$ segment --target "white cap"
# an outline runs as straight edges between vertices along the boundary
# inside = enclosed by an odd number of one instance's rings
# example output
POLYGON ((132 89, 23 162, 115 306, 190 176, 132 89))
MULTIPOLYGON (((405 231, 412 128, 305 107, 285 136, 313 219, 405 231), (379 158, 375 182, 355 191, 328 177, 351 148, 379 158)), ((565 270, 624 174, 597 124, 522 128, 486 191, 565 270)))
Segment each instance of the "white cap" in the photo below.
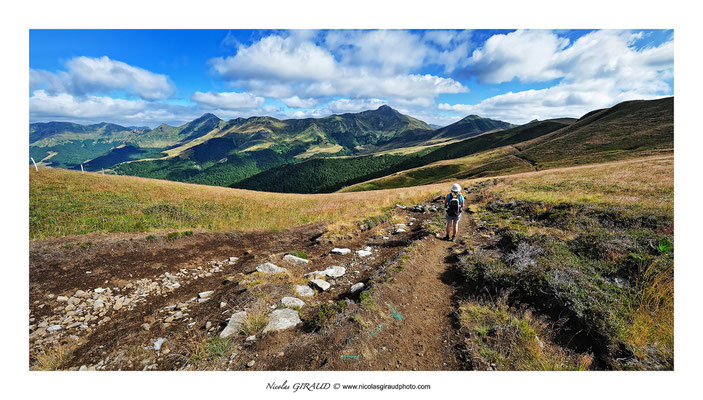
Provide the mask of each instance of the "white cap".
POLYGON ((459 184, 453 184, 451 188, 451 191, 456 192, 460 192, 461 190, 461 188, 459 184))

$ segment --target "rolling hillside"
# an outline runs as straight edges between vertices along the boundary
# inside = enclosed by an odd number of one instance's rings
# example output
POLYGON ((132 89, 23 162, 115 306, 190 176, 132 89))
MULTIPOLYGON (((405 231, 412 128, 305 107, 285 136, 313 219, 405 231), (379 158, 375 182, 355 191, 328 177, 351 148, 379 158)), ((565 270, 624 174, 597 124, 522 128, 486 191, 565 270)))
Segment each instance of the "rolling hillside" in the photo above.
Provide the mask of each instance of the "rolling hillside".
POLYGON ((673 155, 522 173, 488 179, 459 180, 471 209, 464 217, 456 242, 440 240, 445 221, 440 194, 447 190, 445 183, 377 191, 309 195, 270 193, 47 168, 29 169, 29 362, 31 370, 383 370, 672 370, 674 366, 674 312, 673 155), (296 316, 295 323, 276 327, 281 312, 296 316), (263 270, 267 262, 284 268, 275 273, 263 270), (334 277, 318 277, 322 270, 334 272, 334 277), (286 304, 293 295, 297 305, 286 304))
MULTIPOLYGON (((121 174, 223 186, 233 185, 252 176, 279 166, 295 168, 298 163, 310 160, 312 164, 325 157, 368 154, 395 149, 411 148, 418 145, 425 146, 419 153, 417 149, 410 151, 422 155, 429 151, 426 147, 457 139, 466 135, 475 134, 482 128, 494 130, 508 124, 491 120, 479 126, 474 126, 469 133, 456 129, 437 138, 433 129, 423 122, 401 113, 387 106, 382 106, 375 110, 335 115, 319 118, 280 120, 269 117, 240 118, 221 123, 207 134, 166 151, 167 156, 160 159, 125 163, 115 167, 115 171, 121 174)), ((388 155, 383 159, 398 160, 398 156, 388 155)))
POLYGON ((107 123, 88 125, 60 122, 36 123, 30 125, 30 155, 41 165, 79 170, 81 162, 87 170, 98 170, 111 167, 120 162, 142 158, 162 157, 162 151, 185 142, 194 140, 215 128, 222 121, 211 114, 207 114, 178 128, 163 124, 153 129, 141 127, 128 127, 107 123))
MULTIPOLYGON (((567 126, 571 120, 549 120, 538 123, 485 134, 447 145, 428 148, 411 154, 386 154, 358 157, 314 159, 291 165, 282 166, 268 170, 237 183, 233 187, 256 189, 275 184, 277 192, 315 193, 335 191, 347 186, 439 161, 470 155, 511 144, 518 143, 544 135, 567 126)), ((433 171, 432 175, 444 176, 458 171, 458 167, 440 167, 433 171)), ((425 177, 419 180, 413 180, 412 184, 421 184, 430 181, 425 177)))
POLYGON ((423 166, 348 187, 343 191, 370 190, 403 187, 436 182, 448 179, 460 179, 583 164, 616 160, 661 154, 671 154, 673 150, 673 97, 655 100, 623 102, 605 110, 597 110, 586 114, 578 120, 553 120, 539 122, 489 135, 485 135, 446 147, 444 161, 433 162, 431 153, 424 157, 427 163, 423 166), (530 134, 539 130, 544 134, 530 134), (496 139, 486 143, 490 137, 496 139))

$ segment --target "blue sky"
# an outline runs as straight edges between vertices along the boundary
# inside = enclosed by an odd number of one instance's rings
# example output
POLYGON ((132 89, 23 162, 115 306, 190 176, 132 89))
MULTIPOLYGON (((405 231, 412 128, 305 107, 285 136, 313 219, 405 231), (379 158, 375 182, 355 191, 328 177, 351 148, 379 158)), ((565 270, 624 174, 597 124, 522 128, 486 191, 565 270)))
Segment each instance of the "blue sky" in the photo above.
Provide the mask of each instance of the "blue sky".
POLYGON ((153 127, 164 122, 178 126, 209 111, 224 119, 264 114, 282 118, 321 117, 335 113, 356 112, 386 104, 432 124, 447 125, 471 113, 515 123, 558 117, 578 117, 594 109, 608 107, 625 100, 655 98, 673 95, 673 30, 227 30, 30 30, 30 121, 112 122, 127 125, 153 127))

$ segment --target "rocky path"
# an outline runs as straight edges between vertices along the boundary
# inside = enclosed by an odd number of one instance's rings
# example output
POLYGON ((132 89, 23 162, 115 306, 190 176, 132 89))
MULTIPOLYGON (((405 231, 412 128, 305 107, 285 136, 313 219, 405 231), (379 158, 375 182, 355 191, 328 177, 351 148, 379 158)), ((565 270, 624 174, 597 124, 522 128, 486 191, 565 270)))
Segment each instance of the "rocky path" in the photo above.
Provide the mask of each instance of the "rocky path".
POLYGON ((369 327, 351 339, 352 345, 343 350, 339 364, 346 364, 348 369, 379 370, 455 370, 459 368, 455 348, 457 340, 453 324, 454 278, 447 262, 454 243, 428 236, 412 244, 400 270, 393 274, 393 279, 378 286, 376 309, 367 313, 368 321, 363 321, 369 327))
MULTIPOLYGON (((277 233, 225 234, 201 232, 173 241, 133 234, 67 238, 33 242, 30 246, 30 364, 36 365, 38 355, 61 344, 69 355, 60 369, 237 369, 296 370, 333 368, 340 342, 344 343, 356 331, 346 323, 336 332, 312 330, 309 325, 322 305, 333 305, 344 299, 351 307, 337 317, 342 319, 359 309, 358 297, 364 284, 422 234, 421 224, 430 214, 398 207, 392 220, 360 233, 331 243, 320 239, 325 226, 314 224, 277 233), (216 337, 227 337, 230 343, 222 354, 193 357, 216 337), (256 328, 256 317, 266 315, 267 325, 256 328), (293 255, 307 253, 305 261, 293 255)), ((401 298, 391 297, 404 311, 407 305, 401 298)), ((441 244, 432 253, 441 264, 441 244)), ((421 270, 429 283, 432 272, 421 270)), ((443 299, 448 293, 431 294, 443 299)), ((403 274, 398 278, 414 281, 403 274)))

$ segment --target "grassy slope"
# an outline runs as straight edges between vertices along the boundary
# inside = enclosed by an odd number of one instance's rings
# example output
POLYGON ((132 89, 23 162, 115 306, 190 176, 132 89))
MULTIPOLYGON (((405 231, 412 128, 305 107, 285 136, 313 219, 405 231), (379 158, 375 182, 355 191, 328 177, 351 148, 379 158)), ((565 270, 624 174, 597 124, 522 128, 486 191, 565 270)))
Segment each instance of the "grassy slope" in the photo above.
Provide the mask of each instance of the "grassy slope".
MULTIPOLYGON (((673 365, 673 155, 516 174, 502 177, 463 180, 458 182, 478 196, 472 201, 477 231, 470 238, 494 237, 497 244, 468 241, 458 263, 467 284, 481 283, 478 297, 461 302, 456 311, 472 348, 471 361, 475 367, 493 366, 497 369, 583 369, 589 365, 591 352, 597 344, 598 367, 613 369, 671 369, 673 365), (566 335, 555 340, 578 353, 566 352, 551 343, 549 333, 552 327, 566 335), (514 246, 525 242, 534 254, 522 254, 522 260, 537 259, 537 264, 521 263, 514 246), (553 315, 553 319, 565 318, 563 323, 553 325, 539 315, 553 315), (577 346, 585 334, 592 342, 577 346), (540 314, 535 318, 524 307, 532 308, 540 314), (618 284, 615 278, 626 278, 626 284, 618 284)), ((385 212, 397 202, 417 203, 447 190, 444 184, 369 192, 314 195, 264 193, 130 177, 102 175, 44 168, 37 173, 30 169, 30 239, 86 233, 145 231, 164 229, 200 228, 227 231, 276 230, 314 221, 352 221, 385 212)))
POLYGON ((301 159, 323 157, 334 153, 341 154, 357 153, 378 143, 388 143, 410 131, 431 132, 431 128, 423 122, 402 114, 388 107, 352 114, 344 114, 318 118, 280 120, 270 117, 241 118, 213 125, 211 130, 188 142, 165 151, 166 157, 161 159, 131 162, 116 166, 115 171, 120 174, 223 186, 227 186, 268 169, 301 159))
MULTIPOLYGON (((430 195, 446 191, 446 184, 438 184, 370 192, 306 195, 256 192, 244 190, 188 184, 144 178, 81 173, 66 170, 43 168, 37 173, 30 169, 30 235, 31 239, 97 232, 124 232, 179 228, 202 228, 216 230, 282 229, 314 221, 345 221, 376 213, 399 202, 412 202, 430 195), (262 197, 273 200, 263 202, 262 197)), ((531 199, 542 197, 552 201, 571 200, 591 202, 604 205, 620 205, 632 209, 652 208, 671 213, 673 203, 673 156, 663 164, 656 159, 560 169, 511 175, 506 184, 497 186, 510 196, 531 199)), ((458 181, 463 185, 480 180, 458 181)))
MULTIPOLYGON (((447 146, 445 158, 454 160, 429 163, 425 166, 350 186, 342 191, 374 190, 408 186, 450 179, 461 179, 581 164, 603 162, 661 154, 670 154, 673 150, 673 97, 649 101, 632 101, 621 103, 609 109, 590 112, 577 121, 561 127, 532 138, 523 136, 521 141, 498 139, 517 131, 538 129, 544 122, 524 127, 520 127, 489 135, 484 135, 455 144, 447 146), (469 153, 460 146, 474 147, 476 156, 453 157, 461 152, 469 153), (492 148, 481 144, 481 140, 493 140, 492 148), (496 151, 480 152, 501 146, 505 146, 496 151)), ((553 125, 563 121, 552 120, 553 125)), ((425 159, 433 157, 431 152, 425 159)))
MULTIPOLYGON (((564 318, 564 340, 587 352, 595 351, 599 361, 598 369, 673 369, 673 247, 673 156, 641 160, 559 169, 486 180, 474 187, 478 197, 472 206, 484 237, 492 237, 496 244, 469 243, 460 257, 460 267, 467 282, 496 297, 502 293, 518 305, 531 307, 555 319, 564 318)), ((521 368, 514 361, 525 362, 525 357, 514 358, 506 348, 493 345, 504 336, 493 337, 502 322, 474 319, 465 324, 479 334, 471 337, 478 347, 484 347, 476 361, 480 364, 494 363, 503 369, 521 368)), ((468 308, 480 311, 483 306, 500 313, 501 306, 489 300, 468 308)))
POLYGON ((376 193, 309 195, 266 193, 143 178, 86 173, 41 167, 38 174, 32 167, 30 171, 30 238, 34 239, 100 232, 145 232, 164 229, 199 228, 221 231, 279 230, 316 221, 329 221, 341 226, 383 212, 399 202, 413 203, 439 192, 437 188, 428 187, 388 191, 382 194, 376 193))
MULTIPOLYGON (((335 191, 346 186, 385 176, 396 172, 430 164, 437 161, 465 156, 509 144, 518 143, 543 135, 568 125, 561 121, 544 121, 528 127, 523 126, 503 131, 488 133, 448 145, 426 148, 412 154, 393 154, 389 153, 371 156, 320 159, 307 161, 292 165, 283 165, 258 174, 237 183, 235 187, 251 189, 259 189, 263 186, 276 184, 277 192, 315 193, 335 191)), ((411 186, 435 181, 442 177, 460 172, 461 169, 434 164, 430 169, 424 169, 420 175, 406 180, 402 186, 411 186)), ((507 172, 520 170, 501 163, 492 168, 497 171, 507 172)), ((363 186, 363 190, 380 188, 363 186)), ((356 191, 360 190, 358 186, 353 186, 356 191)), ((517 164, 525 164, 518 159, 517 164)))

